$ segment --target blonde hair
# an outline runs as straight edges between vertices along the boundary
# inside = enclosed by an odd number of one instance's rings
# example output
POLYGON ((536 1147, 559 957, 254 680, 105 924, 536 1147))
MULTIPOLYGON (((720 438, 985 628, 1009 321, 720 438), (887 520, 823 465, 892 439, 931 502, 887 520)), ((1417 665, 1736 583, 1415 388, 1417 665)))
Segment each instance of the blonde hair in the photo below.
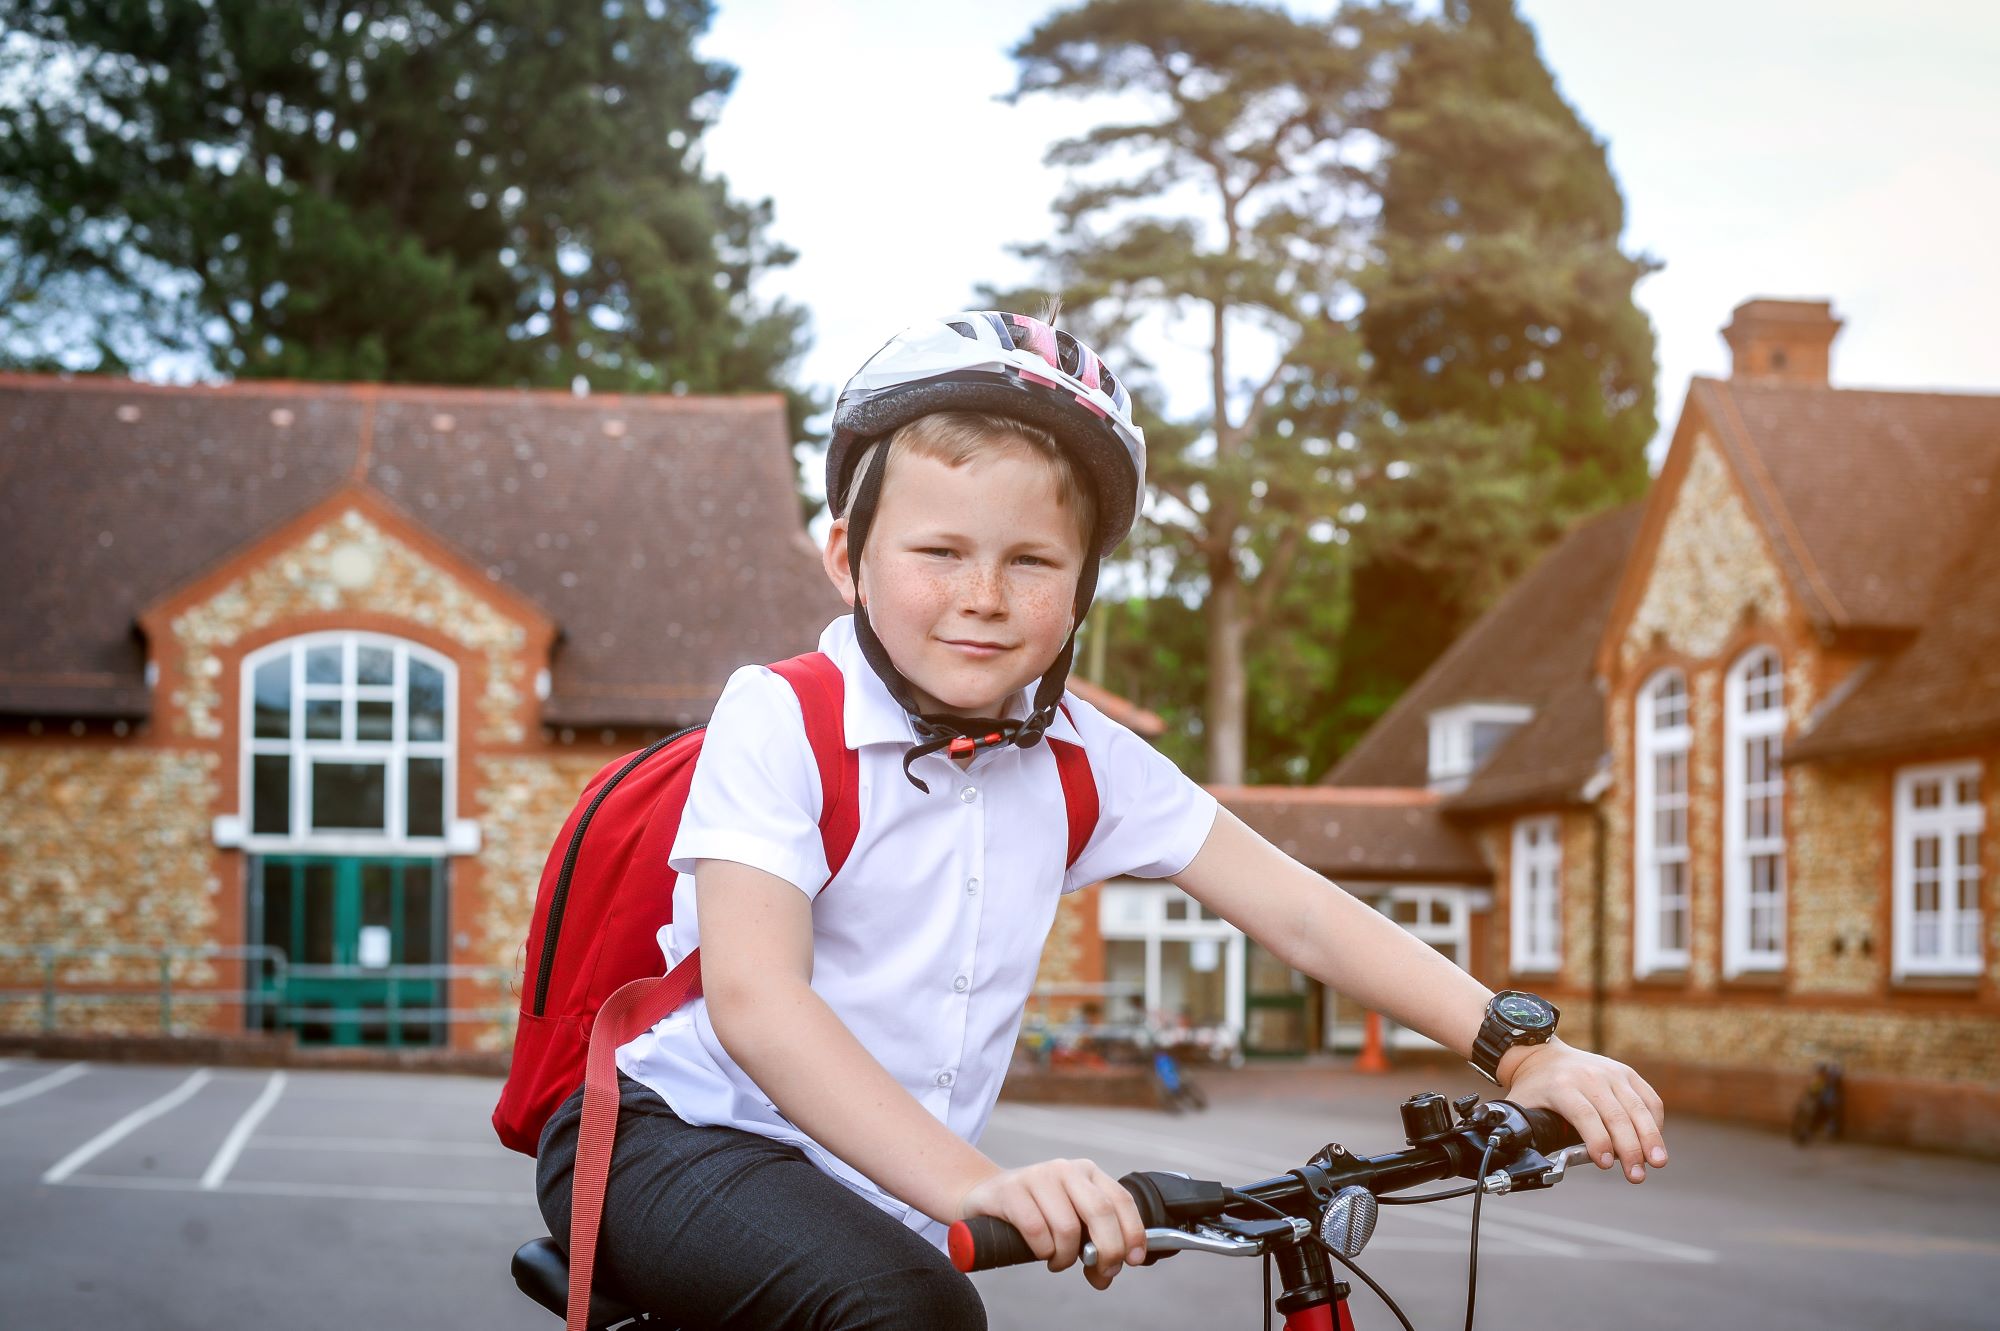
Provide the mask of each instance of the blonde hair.
POLYGON ((876 440, 861 451, 849 478, 838 516, 850 518, 861 480, 879 447, 889 449, 885 467, 906 455, 925 457, 956 469, 980 456, 1005 454, 1032 456, 1044 462, 1055 480, 1059 505, 1076 520, 1081 549, 1090 552, 1096 519, 1096 497, 1071 458, 1048 431, 1005 415, 965 411, 945 411, 926 414, 898 428, 884 440, 876 440))

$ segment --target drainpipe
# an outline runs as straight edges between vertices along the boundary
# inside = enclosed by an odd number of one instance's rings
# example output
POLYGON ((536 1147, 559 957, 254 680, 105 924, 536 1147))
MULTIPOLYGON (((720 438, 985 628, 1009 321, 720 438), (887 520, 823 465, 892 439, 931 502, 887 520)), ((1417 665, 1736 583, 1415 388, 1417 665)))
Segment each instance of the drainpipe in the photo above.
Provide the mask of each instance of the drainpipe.
POLYGON ((1593 903, 1591 961, 1591 1051, 1605 1054, 1606 930, 1606 906, 1608 894, 1608 821, 1601 798, 1612 785, 1609 763, 1598 770, 1579 792, 1591 811, 1593 823, 1593 903))

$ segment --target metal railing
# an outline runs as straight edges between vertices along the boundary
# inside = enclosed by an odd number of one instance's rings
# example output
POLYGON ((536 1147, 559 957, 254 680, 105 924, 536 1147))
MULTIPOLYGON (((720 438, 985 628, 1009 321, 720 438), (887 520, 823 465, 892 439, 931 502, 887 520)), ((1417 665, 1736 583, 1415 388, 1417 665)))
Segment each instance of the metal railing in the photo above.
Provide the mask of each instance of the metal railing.
POLYGON ((31 987, 0 987, 0 1003, 40 1003, 42 1032, 57 1032, 59 1009, 67 1004, 84 1007, 156 1002, 160 1032, 171 1035, 176 1007, 238 1003, 252 1013, 256 1027, 268 1016, 277 1026, 379 1024, 392 1030, 435 1023, 488 1022, 511 1024, 517 1008, 516 973, 509 967, 448 964, 382 966, 295 964, 282 949, 266 945, 180 947, 120 945, 80 948, 45 946, 0 946, 0 972, 12 968, 6 963, 32 959, 39 965, 39 983, 31 987), (510 998, 502 1005, 470 1007, 407 1007, 397 1001, 404 986, 453 980, 484 981, 510 998), (382 1005, 337 1007, 322 1003, 288 1004, 283 999, 292 980, 365 981, 385 986, 382 1005), (83 960, 98 962, 136 959, 148 963, 146 982, 68 981, 61 976, 62 963, 83 960), (242 988, 221 988, 188 980, 188 972, 215 962, 241 962, 242 988))

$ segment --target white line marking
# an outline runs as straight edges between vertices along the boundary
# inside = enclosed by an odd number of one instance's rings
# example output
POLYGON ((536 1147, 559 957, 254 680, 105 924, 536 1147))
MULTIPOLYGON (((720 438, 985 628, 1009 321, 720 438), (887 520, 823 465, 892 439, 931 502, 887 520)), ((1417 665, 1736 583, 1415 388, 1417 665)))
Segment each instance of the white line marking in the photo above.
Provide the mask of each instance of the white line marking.
POLYGON ((0 1108, 20 1102, 69 1082, 84 1074, 91 1066, 86 1062, 78 1062, 0 1094, 0 1108))
POLYGON ((512 1192, 410 1188, 354 1185, 249 1181, 227 1182, 212 1190, 203 1188, 198 1180, 127 1176, 79 1175, 61 1181, 61 1186, 160 1191, 211 1192, 221 1195, 246 1195, 299 1198, 326 1198, 403 1203, 418 1202, 488 1205, 537 1205, 531 1189, 512 1192))
POLYGON ((517 1158, 521 1154, 496 1143, 492 1144, 411 1139, 340 1138, 271 1136, 267 1134, 248 1144, 249 1149, 282 1149, 302 1151, 341 1152, 504 1158, 517 1158))
POLYGON ((236 1163, 251 1135, 282 1094, 286 1083, 286 1074, 281 1070, 273 1073, 261 1094, 234 1126, 201 1179, 201 1188, 212 1191, 219 1187, 236 1163))
MULTIPOLYGON (((1586 1249, 1571 1243, 1527 1232, 1509 1221, 1493 1219, 1489 1209, 1481 1209, 1481 1239, 1497 1237, 1520 1246, 1563 1257, 1576 1258, 1586 1256, 1586 1249)), ((1456 1208, 1442 1214, 1436 1213, 1431 1206, 1399 1206, 1394 1209, 1398 1219, 1406 1219, 1454 1230, 1469 1235, 1470 1217, 1469 1209, 1461 1212, 1456 1208)), ((1383 1208, 1385 1216, 1390 1208, 1383 1208)))
POLYGON ((212 1077, 208 1069, 200 1068, 175 1090, 127 1116, 65 1157, 44 1174, 41 1181, 45 1184, 61 1183, 84 1164, 146 1123, 170 1111, 197 1093, 212 1077))
POLYGON ((1630 1247, 1649 1254, 1697 1263, 1716 1263, 1720 1255, 1714 1251, 1609 1226, 1596 1222, 1584 1222, 1534 1211, 1523 1211, 1509 1218, 1513 1221, 1583 1238, 1630 1247))

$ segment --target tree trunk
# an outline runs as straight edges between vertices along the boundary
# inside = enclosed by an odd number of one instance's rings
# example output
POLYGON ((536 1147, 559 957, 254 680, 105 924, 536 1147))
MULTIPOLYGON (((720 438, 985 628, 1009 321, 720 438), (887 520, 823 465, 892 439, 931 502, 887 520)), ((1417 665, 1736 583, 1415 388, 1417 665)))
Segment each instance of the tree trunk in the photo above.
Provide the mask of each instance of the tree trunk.
POLYGON ((1246 710, 1243 629, 1244 592, 1231 554, 1226 551, 1210 559, 1210 589, 1204 611, 1208 629, 1206 703, 1204 712, 1207 764, 1206 783, 1218 785, 1243 784, 1246 710))

